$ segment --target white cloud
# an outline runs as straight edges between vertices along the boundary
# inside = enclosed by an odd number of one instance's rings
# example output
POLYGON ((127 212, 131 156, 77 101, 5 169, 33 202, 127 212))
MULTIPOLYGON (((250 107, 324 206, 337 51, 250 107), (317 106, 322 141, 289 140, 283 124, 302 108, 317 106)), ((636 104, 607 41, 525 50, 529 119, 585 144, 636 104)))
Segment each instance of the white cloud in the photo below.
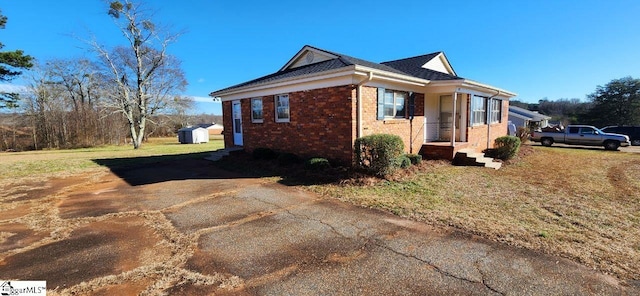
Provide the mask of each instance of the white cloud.
POLYGON ((192 96, 190 97, 194 99, 194 101, 199 102, 203 102, 210 103, 214 102, 214 99, 211 97, 206 97, 192 96))
POLYGON ((197 80, 198 83, 202 83, 206 81, 204 78, 201 78, 197 80))
POLYGON ((28 92, 28 88, 22 85, 9 84, 5 83, 0 83, 0 91, 4 92, 13 93, 24 93, 28 92))

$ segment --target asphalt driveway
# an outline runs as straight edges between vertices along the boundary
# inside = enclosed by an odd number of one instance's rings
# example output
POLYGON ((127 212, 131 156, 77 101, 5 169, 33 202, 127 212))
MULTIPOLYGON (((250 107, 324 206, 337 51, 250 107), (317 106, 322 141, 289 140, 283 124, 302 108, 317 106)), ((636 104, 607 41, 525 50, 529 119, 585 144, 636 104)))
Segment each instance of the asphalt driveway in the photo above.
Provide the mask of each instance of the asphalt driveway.
POLYGON ((506 246, 449 229, 437 229, 375 210, 366 209, 327 199, 264 179, 245 178, 217 169, 206 161, 190 160, 177 162, 162 162, 142 167, 126 167, 77 176, 15 184, 0 190, 0 279, 47 280, 50 295, 84 294, 99 295, 115 294, 226 295, 450 295, 454 294, 509 295, 639 295, 640 288, 621 285, 617 279, 564 259, 506 246))

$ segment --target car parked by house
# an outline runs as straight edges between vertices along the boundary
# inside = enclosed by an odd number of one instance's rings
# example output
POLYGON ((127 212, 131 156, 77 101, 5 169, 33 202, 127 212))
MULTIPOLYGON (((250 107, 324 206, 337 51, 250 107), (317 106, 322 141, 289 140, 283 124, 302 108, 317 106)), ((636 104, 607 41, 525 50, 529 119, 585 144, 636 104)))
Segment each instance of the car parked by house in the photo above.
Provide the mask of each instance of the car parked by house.
POLYGON ((608 133, 613 133, 626 135, 630 138, 631 144, 631 145, 636 146, 640 146, 640 126, 608 126, 601 129, 601 130, 608 133))
POLYGON ((607 133, 593 126, 585 125, 569 125, 563 130, 542 132, 544 131, 534 131, 531 136, 531 140, 535 142, 539 142, 544 146, 550 146, 556 143, 562 143, 572 145, 602 146, 607 150, 617 150, 620 146, 625 147, 631 144, 628 136, 619 134, 607 133))

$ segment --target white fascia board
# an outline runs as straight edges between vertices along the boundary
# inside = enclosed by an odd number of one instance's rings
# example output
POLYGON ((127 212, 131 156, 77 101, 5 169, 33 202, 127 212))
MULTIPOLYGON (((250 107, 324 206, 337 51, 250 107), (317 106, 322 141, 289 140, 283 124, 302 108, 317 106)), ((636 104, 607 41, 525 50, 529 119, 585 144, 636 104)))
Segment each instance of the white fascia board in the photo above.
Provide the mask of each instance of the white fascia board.
POLYGON ((355 65, 355 70, 358 71, 361 76, 361 73, 374 73, 374 78, 384 79, 401 83, 407 83, 416 85, 425 86, 431 82, 431 81, 407 75, 404 75, 385 71, 367 67, 358 65, 355 65))
POLYGON ((274 83, 264 84, 232 91, 221 94, 213 94, 217 97, 221 97, 221 101, 228 101, 253 97, 267 96, 271 95, 322 88, 355 84, 358 80, 352 71, 341 71, 330 75, 314 76, 303 79, 298 78, 298 79, 285 81, 281 80, 277 81, 274 83))
POLYGON ((479 83, 474 81, 463 79, 458 80, 436 81, 432 81, 430 85, 431 89, 437 92, 459 92, 475 94, 483 96, 492 97, 497 95, 497 98, 501 98, 508 99, 512 97, 516 96, 516 94, 505 90, 488 85, 479 83))
POLYGON ((342 76, 349 76, 355 74, 354 67, 351 66, 341 68, 323 72, 304 75, 287 78, 263 83, 259 84, 246 86, 224 91, 212 92, 210 96, 222 98, 222 101, 226 101, 228 96, 235 95, 241 93, 251 92, 256 90, 272 88, 309 82, 319 80, 342 76))

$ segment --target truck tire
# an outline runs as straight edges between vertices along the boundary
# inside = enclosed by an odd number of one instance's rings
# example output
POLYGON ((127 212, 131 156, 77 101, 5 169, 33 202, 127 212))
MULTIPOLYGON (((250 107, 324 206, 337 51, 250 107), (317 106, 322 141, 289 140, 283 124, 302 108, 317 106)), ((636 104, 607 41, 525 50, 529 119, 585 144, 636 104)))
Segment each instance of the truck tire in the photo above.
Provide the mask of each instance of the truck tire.
POLYGON ((548 147, 552 146, 552 145, 554 142, 552 138, 542 138, 541 140, 541 144, 544 146, 548 147))
POLYGON ((621 144, 617 141, 609 140, 604 142, 604 146, 605 150, 609 150, 614 151, 618 149, 620 145, 621 144))

